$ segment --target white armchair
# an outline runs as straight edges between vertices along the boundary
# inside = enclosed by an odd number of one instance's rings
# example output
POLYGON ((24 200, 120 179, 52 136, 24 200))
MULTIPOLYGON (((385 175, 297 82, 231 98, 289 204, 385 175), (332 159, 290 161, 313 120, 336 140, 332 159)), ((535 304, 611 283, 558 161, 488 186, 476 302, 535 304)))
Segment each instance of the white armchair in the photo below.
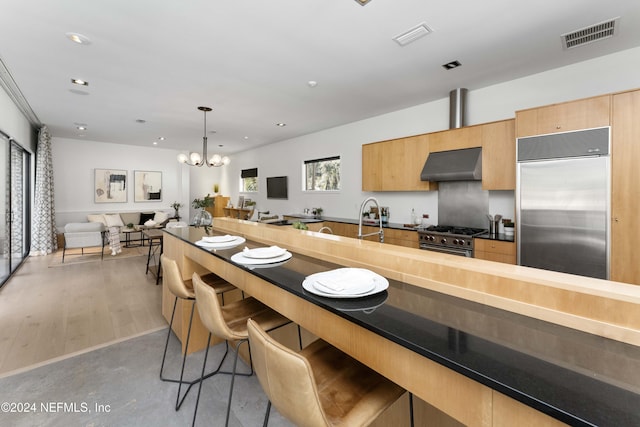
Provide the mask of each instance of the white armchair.
POLYGON ((90 223, 70 223, 65 226, 64 231, 64 246, 62 260, 63 264, 67 247, 68 248, 81 248, 81 253, 84 254, 84 248, 93 247, 101 247, 102 251, 101 255, 101 259, 103 259, 104 247, 105 243, 104 238, 104 233, 105 229, 103 223, 88 222, 90 223))

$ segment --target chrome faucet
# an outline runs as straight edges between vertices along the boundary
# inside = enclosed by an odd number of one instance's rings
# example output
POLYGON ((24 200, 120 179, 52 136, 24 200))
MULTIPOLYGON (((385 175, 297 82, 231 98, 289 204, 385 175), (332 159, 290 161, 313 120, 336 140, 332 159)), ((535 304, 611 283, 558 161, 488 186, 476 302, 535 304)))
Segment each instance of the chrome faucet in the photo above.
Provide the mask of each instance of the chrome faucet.
POLYGON ((380 243, 384 243, 384 230, 383 232, 381 217, 379 220, 379 231, 362 235, 362 227, 364 210, 368 202, 373 202, 380 213, 380 208, 377 199, 373 197, 369 197, 363 201, 360 207, 359 223, 358 230, 358 239, 369 236, 373 235, 378 234, 380 243))

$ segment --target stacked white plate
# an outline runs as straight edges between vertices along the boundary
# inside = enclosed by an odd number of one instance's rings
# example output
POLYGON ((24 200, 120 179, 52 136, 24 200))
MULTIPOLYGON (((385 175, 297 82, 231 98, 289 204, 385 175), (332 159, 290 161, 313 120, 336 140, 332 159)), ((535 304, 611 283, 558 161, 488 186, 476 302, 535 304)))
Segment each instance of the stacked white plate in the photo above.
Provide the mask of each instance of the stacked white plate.
POLYGON ((244 243, 246 240, 242 237, 230 235, 222 235, 218 236, 205 236, 201 238, 201 240, 195 242, 196 245, 209 249, 229 249, 244 243))
POLYGON ((326 297, 337 298, 355 298, 369 296, 383 291, 387 289, 389 284, 387 279, 372 271, 359 268, 340 268, 307 276, 302 284, 304 289, 314 294, 326 297))
POLYGON ((269 247, 263 247, 251 249, 245 247, 244 251, 234 254, 231 258, 232 261, 240 264, 249 265, 263 265, 280 263, 287 260, 292 257, 292 254, 285 249, 275 246, 271 246, 269 247))

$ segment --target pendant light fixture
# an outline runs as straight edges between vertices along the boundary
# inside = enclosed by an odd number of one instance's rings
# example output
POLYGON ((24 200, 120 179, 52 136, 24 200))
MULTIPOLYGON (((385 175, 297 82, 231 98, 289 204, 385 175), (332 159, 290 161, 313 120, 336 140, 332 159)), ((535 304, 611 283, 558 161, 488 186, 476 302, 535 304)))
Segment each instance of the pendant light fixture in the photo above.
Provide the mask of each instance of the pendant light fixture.
POLYGON ((207 158, 207 146, 206 123, 206 113, 212 110, 210 107, 201 106, 197 109, 204 112, 204 126, 203 145, 202 154, 195 152, 191 152, 188 157, 185 153, 181 153, 177 156, 180 163, 184 163, 191 166, 196 166, 200 167, 205 164, 209 167, 218 167, 227 165, 231 162, 228 156, 221 156, 218 154, 214 154, 211 158, 207 158))

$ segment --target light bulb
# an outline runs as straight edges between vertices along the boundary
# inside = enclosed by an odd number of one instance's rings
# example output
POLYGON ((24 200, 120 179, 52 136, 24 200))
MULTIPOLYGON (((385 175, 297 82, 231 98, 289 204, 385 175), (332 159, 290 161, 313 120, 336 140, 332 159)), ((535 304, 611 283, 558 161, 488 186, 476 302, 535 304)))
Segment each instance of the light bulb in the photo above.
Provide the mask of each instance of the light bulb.
POLYGON ((230 158, 228 156, 224 156, 222 159, 222 163, 226 166, 226 165, 230 164, 230 158))
POLYGON ((177 156, 177 160, 181 163, 186 163, 188 159, 187 155, 183 153, 181 153, 177 156))
POLYGON ((215 165, 219 165, 221 161, 222 160, 220 155, 219 154, 215 154, 211 157, 210 162, 211 164, 215 165))
POLYGON ((200 154, 196 152, 191 152, 189 158, 190 156, 190 159, 191 163, 195 164, 199 164, 201 162, 202 158, 200 154))

